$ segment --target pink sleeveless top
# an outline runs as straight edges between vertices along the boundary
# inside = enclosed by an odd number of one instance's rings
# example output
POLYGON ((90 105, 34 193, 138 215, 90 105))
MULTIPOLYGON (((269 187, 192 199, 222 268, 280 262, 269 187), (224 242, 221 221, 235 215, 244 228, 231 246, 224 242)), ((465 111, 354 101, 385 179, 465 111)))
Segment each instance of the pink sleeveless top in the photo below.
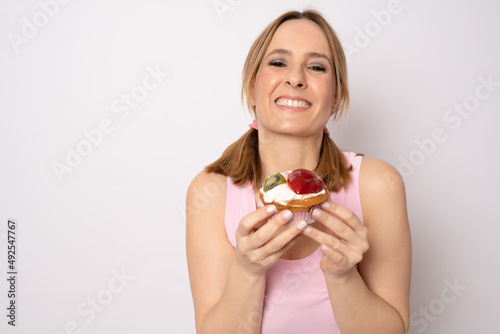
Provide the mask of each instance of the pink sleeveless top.
MULTIPOLYGON (((320 268, 321 251, 318 249, 308 257, 297 260, 286 260, 280 259, 266 272, 266 284, 261 334, 274 334, 278 333, 297 334, 311 333, 318 334, 340 334, 332 309, 324 276, 320 268)), ((228 238, 232 246, 236 244, 235 232, 242 217, 256 210, 255 197, 252 184, 248 182, 242 186, 235 186, 230 178, 228 178, 225 217, 225 225, 228 238)), ((351 175, 351 182, 348 188, 331 194, 332 201, 351 210, 363 221, 359 192, 359 173, 362 157, 350 152, 343 152, 352 168, 351 175)))

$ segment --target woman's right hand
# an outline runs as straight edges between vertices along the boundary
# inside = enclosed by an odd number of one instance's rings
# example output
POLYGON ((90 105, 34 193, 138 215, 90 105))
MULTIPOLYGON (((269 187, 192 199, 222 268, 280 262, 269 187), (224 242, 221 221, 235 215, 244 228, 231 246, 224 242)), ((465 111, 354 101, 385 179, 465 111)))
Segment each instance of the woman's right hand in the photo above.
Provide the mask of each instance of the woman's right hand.
POLYGON ((285 210, 277 214, 269 221, 269 217, 276 213, 276 207, 273 205, 268 205, 258 209, 242 218, 236 231, 236 241, 235 258, 242 267, 255 274, 262 274, 277 261, 278 258, 289 248, 293 245, 294 239, 308 224, 304 221, 299 221, 288 227, 284 225, 291 220, 294 215, 289 210, 285 210))

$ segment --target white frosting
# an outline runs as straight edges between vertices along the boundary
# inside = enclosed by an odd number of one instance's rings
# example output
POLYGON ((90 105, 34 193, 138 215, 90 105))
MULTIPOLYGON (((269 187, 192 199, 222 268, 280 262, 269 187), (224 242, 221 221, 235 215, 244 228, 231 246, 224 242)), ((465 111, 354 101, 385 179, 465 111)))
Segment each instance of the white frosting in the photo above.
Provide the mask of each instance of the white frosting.
POLYGON ((282 205, 287 205, 287 203, 293 200, 302 200, 306 198, 316 197, 322 195, 326 193, 325 189, 317 193, 303 194, 297 194, 289 188, 288 183, 283 183, 285 184, 281 184, 266 192, 264 192, 262 187, 260 190, 263 195, 264 201, 266 203, 276 202, 282 205))

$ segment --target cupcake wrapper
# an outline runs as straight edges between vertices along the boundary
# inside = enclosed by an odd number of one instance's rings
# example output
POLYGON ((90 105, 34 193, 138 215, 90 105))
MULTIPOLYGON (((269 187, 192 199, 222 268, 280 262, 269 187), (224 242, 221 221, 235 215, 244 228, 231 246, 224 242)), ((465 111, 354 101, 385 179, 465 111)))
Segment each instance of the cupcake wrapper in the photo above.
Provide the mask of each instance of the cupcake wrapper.
POLYGON ((299 221, 302 220, 309 224, 313 223, 315 220, 312 216, 311 211, 307 212, 295 212, 293 213, 293 217, 290 222, 287 223, 286 226, 290 226, 299 221))
MULTIPOLYGON (((320 207, 320 205, 316 205, 316 206, 311 207, 309 211, 307 211, 293 212, 293 216, 292 219, 285 225, 288 227, 301 220, 303 220, 308 224, 312 224, 315 220, 312 216, 312 211, 316 208, 320 207)), ((274 214, 268 219, 273 219, 276 214, 274 214)))

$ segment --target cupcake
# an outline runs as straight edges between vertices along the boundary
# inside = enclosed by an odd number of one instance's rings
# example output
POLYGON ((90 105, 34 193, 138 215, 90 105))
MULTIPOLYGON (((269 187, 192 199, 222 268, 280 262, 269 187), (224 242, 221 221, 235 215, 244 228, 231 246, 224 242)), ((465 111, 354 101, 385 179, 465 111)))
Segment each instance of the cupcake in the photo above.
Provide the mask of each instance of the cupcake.
POLYGON ((330 194, 320 177, 313 172, 305 169, 297 169, 290 172, 280 172, 270 176, 265 180, 260 192, 260 198, 264 204, 272 204, 276 206, 278 212, 288 209, 294 214, 293 218, 287 225, 291 225, 299 220, 304 220, 309 224, 315 221, 311 214, 313 209, 328 199, 330 194))

